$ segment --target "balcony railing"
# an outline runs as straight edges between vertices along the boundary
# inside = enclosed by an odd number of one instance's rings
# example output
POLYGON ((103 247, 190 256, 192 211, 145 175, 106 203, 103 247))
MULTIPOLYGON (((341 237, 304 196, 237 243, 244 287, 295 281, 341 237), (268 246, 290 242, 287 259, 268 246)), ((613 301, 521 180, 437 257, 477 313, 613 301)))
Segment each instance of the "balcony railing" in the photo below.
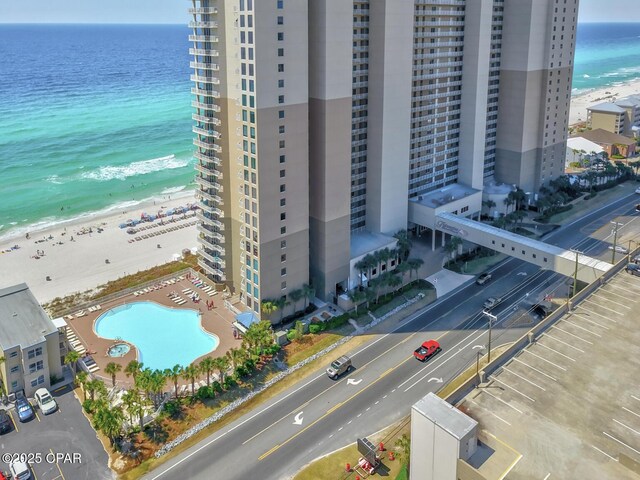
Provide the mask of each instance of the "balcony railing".
POLYGON ((205 202, 202 202, 198 205, 205 211, 209 213, 217 215, 219 217, 224 217, 224 212, 220 209, 215 206, 206 204, 205 202))
POLYGON ((212 21, 193 21, 188 24, 189 28, 195 29, 202 28, 218 28, 218 22, 212 21))
POLYGON ((217 125, 217 126, 221 125, 221 121, 218 118, 200 115, 196 114, 192 114, 192 119, 199 122, 209 124, 217 125))
POLYGON ((191 81, 201 83, 219 85, 220 81, 218 77, 211 76, 191 75, 190 78, 191 81))
POLYGON ((219 65, 215 63, 211 63, 201 62, 191 61, 189 64, 190 67, 196 69, 208 70, 215 71, 219 71, 219 65))
POLYGON ((222 153, 222 148, 218 145, 214 143, 210 143, 201 141, 197 139, 194 139, 193 142, 194 145, 208 150, 212 150, 218 153, 222 153))
POLYGON ((220 94, 218 91, 201 89, 194 87, 195 88, 191 88, 191 93, 195 95, 203 96, 213 98, 220 98, 220 94))
POLYGON ((221 205, 223 204, 223 199, 219 196, 215 194, 211 194, 203 190, 198 190, 197 193, 204 199, 206 199, 210 201, 213 201, 221 205))
POLYGON ((217 43, 219 42, 219 38, 218 36, 210 35, 189 35, 187 39, 191 42, 204 42, 217 43))
MULTIPOLYGON (((209 168, 201 164, 196 164, 195 169, 199 172, 204 175, 204 179, 210 182, 216 182, 224 177, 221 171, 213 169, 214 168, 209 168)), ((198 178, 200 177, 195 177, 198 178)))
POLYGON ((218 9, 213 7, 200 7, 196 8, 189 8, 189 13, 194 15, 203 14, 203 15, 216 14, 218 13, 218 9))
POLYGON ((205 216, 199 209, 196 213, 196 217, 203 222, 214 227, 218 228, 218 230, 224 230, 224 225, 221 221, 205 216))
POLYGON ((220 269, 222 269, 226 267, 226 262, 221 258, 219 256, 213 255, 209 253, 201 247, 198 252, 200 255, 208 260, 220 269))
POLYGON ((191 102, 192 107, 216 112, 220 112, 221 111, 220 106, 216 104, 204 103, 195 100, 191 102))
POLYGON ((221 134, 215 130, 211 129, 205 129, 194 126, 193 128, 192 126, 192 131, 197 134, 202 136, 214 138, 218 139, 221 138, 221 134))
POLYGON ((193 156, 197 159, 203 161, 201 162, 211 163, 217 166, 221 165, 222 161, 219 157, 208 154, 209 153, 194 152, 193 156))
POLYGON ((201 244, 208 249, 218 253, 218 256, 224 256, 225 254, 225 250, 224 246, 217 243, 213 243, 207 238, 203 236, 198 239, 201 244))
POLYGON ((211 265, 203 258, 199 258, 198 263, 208 274, 217 276, 221 281, 225 280, 226 279, 225 275, 223 271, 211 265))

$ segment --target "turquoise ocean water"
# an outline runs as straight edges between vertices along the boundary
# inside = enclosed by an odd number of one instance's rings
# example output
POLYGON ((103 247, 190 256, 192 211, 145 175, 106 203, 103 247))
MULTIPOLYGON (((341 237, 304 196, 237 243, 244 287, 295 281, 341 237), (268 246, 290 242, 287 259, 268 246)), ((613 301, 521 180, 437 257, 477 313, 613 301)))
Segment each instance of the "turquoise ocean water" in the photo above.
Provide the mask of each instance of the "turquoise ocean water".
MULTIPOLYGON (((155 196, 165 196, 193 188, 193 172, 188 43, 188 28, 178 25, 0 25, 0 236, 21 233, 34 224, 47 225, 88 213, 135 206, 136 202, 155 196)), ((574 94, 640 78, 640 24, 582 24, 578 27, 574 82, 574 94)))

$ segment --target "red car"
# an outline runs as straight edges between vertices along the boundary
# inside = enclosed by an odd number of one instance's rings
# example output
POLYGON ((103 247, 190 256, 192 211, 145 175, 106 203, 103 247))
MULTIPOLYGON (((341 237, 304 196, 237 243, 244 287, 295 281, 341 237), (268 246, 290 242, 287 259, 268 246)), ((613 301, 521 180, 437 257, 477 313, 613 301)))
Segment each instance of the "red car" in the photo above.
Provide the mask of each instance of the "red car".
POLYGON ((441 351, 441 348, 439 344, 436 340, 428 340, 423 343, 419 348, 414 351, 414 356, 419 360, 423 362, 427 360, 441 351))

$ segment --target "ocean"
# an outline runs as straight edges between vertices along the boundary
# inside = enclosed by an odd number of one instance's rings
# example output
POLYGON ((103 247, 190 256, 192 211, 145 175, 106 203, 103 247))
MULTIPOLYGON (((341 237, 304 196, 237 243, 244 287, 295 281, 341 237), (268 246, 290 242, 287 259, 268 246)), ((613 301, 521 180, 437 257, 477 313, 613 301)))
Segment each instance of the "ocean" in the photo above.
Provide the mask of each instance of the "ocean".
MULTIPOLYGON (((4 25, 0 27, 0 237, 24 231, 36 225, 41 227, 93 212, 134 208, 141 200, 185 193, 193 189, 193 171, 188 42, 188 28, 181 25, 4 25)), ((577 94, 640 77, 640 24, 580 24, 578 28, 573 93, 577 94)))

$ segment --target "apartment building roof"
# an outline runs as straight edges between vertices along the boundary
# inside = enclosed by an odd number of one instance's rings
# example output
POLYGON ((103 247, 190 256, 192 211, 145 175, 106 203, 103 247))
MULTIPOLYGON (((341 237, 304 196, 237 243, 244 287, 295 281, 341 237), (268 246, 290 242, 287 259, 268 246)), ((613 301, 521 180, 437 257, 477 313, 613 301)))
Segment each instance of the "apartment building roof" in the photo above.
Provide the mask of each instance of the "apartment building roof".
POLYGON ((617 106, 626 107, 640 107, 640 96, 636 95, 632 95, 627 97, 626 97, 619 100, 615 102, 617 106))
POLYGON ((588 139, 580 136, 567 139, 567 148, 578 151, 583 151, 587 153, 600 153, 604 151, 602 147, 598 144, 588 139))
POLYGON ((611 132, 607 131, 603 129, 594 129, 596 130, 587 131, 580 133, 578 136, 599 144, 613 145, 615 144, 628 145, 632 145, 636 143, 633 139, 611 132))
POLYGON ((606 102, 598 104, 587 107, 587 110, 599 112, 621 114, 625 113, 625 110, 617 105, 616 103, 606 102))
POLYGON ((57 331, 52 321, 40 305, 26 284, 22 284, 0 289, 0 347, 4 350, 18 346, 24 348, 44 341, 44 336, 57 331))

